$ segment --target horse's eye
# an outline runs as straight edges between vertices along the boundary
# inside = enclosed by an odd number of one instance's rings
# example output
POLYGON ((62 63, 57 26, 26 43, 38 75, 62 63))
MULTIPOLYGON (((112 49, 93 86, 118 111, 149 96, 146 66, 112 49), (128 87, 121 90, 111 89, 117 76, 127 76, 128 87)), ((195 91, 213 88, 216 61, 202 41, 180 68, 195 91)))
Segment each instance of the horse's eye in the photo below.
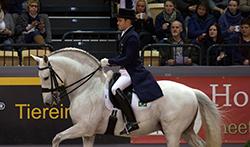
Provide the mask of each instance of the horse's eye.
POLYGON ((49 77, 45 77, 44 79, 45 81, 48 80, 49 77))

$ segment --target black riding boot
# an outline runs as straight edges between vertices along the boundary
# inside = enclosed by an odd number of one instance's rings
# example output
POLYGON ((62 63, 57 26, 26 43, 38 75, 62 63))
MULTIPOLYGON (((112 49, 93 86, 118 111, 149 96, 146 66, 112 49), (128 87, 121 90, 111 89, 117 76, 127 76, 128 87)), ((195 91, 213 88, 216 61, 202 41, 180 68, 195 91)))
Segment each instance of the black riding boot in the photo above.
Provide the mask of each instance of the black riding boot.
POLYGON ((118 88, 116 91, 116 95, 115 96, 120 105, 122 111, 126 117, 127 121, 127 123, 126 127, 122 132, 121 130, 120 134, 129 134, 129 132, 139 129, 139 127, 136 121, 136 119, 133 111, 132 108, 129 103, 126 97, 122 91, 118 88))

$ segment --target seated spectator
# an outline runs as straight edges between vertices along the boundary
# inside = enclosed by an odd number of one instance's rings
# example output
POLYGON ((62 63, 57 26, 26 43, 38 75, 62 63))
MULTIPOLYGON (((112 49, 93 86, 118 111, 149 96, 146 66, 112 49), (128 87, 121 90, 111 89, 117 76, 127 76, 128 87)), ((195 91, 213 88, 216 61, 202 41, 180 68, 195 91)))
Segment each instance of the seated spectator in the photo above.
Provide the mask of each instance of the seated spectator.
POLYGON ((241 19, 243 19, 243 18, 239 9, 239 0, 229 0, 228 10, 227 8, 225 15, 222 15, 219 19, 219 24, 221 28, 222 34, 222 35, 224 38, 225 39, 230 39, 230 37, 236 33, 240 32, 239 31, 238 27, 239 27, 241 19))
MULTIPOLYGON (((245 18, 241 20, 241 26, 240 33, 235 35, 230 39, 229 44, 249 44, 250 47, 250 18, 245 18)), ((249 47, 240 47, 242 48, 234 47, 229 47, 228 50, 228 54, 232 59, 233 57, 233 64, 236 65, 249 65, 249 47)))
POLYGON ((169 38, 167 37, 171 36, 171 31, 170 27, 172 22, 176 20, 177 20, 182 23, 183 32, 182 30, 181 34, 184 36, 186 36, 186 31, 184 21, 180 13, 176 12, 175 8, 175 4, 174 0, 166 0, 164 4, 165 5, 165 9, 159 14, 156 16, 155 23, 155 33, 158 38, 159 38, 159 42, 157 43, 161 43, 163 42, 163 38, 169 38))
MULTIPOLYGON (((6 12, 6 9, 7 5, 5 0, 0 0, 0 4, 1 14, 0 12, 1 19, 0 42, 2 44, 13 44, 14 42, 12 38, 14 35, 14 31, 15 27, 14 22, 11 15, 10 14, 6 12)), ((3 49, 11 51, 13 50, 13 47, 6 47, 3 49)))
POLYGON ((148 7, 147 0, 137 0, 137 1, 133 8, 135 10, 136 14, 136 18, 133 24, 134 27, 136 32, 137 32, 140 38, 140 50, 142 50, 142 49, 145 45, 150 44, 155 42, 153 37, 151 36, 154 34, 154 30, 153 19, 150 12, 149 11, 148 7))
MULTIPOLYGON (((21 13, 26 12, 27 1, 29 0, 10 0, 10 4, 8 5, 8 9, 7 9, 10 14, 11 12, 15 25, 16 23, 18 18, 21 13)), ((39 12, 39 16, 41 20, 42 20, 45 25, 46 33, 47 35, 45 39, 45 42, 49 44, 52 44, 52 39, 50 23, 49 18, 47 14, 40 14, 39 12)), ((42 4, 41 0, 39 1, 40 9, 40 13, 42 9, 42 4)))
MULTIPOLYGON (((186 47, 183 50, 183 47, 163 47, 159 49, 159 52, 162 58, 161 59, 161 65, 163 66, 168 65, 172 66, 179 65, 197 65, 198 63, 198 54, 194 48, 186 47)), ((193 42, 189 39, 188 39, 182 35, 181 34, 182 30, 183 32, 182 23, 178 21, 174 21, 171 25, 171 36, 167 39, 169 40, 164 40, 164 43, 169 44, 190 44, 193 42)))
POLYGON ((246 18, 247 17, 250 15, 250 1, 248 0, 240 0, 240 5, 239 9, 240 9, 242 17, 246 18))
POLYGON ((197 4, 197 8, 196 11, 193 15, 189 20, 188 27, 188 31, 189 39, 192 39, 193 43, 195 43, 196 39, 201 35, 205 36, 206 34, 207 28, 208 30, 209 25, 215 22, 216 22, 214 17, 212 16, 214 15, 209 14, 209 7, 207 2, 205 1, 201 1, 197 4))
MULTIPOLYGON (((207 52, 208 48, 215 44, 225 44, 226 42, 225 40, 224 42, 221 32, 220 27, 218 23, 212 23, 207 29, 205 37, 200 40, 198 45, 200 46, 202 54, 202 65, 207 65, 206 60, 207 62, 207 52)), ((213 47, 209 52, 209 65, 230 65, 232 64, 230 59, 227 56, 226 49, 222 49, 221 47, 213 47)))
POLYGON ((213 10, 214 18, 215 16, 216 22, 217 22, 220 16, 224 15, 227 9, 228 4, 228 0, 208 0, 210 9, 213 10))
POLYGON ((188 26, 188 21, 189 19, 193 14, 196 10, 196 7, 198 3, 201 0, 175 0, 176 4, 176 8, 181 12, 182 16, 185 21, 185 26, 188 26))
POLYGON ((15 30, 16 34, 18 37, 16 41, 16 43, 20 44, 21 43, 30 43, 45 44, 44 38, 46 37, 46 31, 44 23, 40 20, 40 18, 38 14, 40 9, 39 2, 38 0, 29 0, 26 7, 26 12, 24 12, 20 14, 16 24, 15 30))

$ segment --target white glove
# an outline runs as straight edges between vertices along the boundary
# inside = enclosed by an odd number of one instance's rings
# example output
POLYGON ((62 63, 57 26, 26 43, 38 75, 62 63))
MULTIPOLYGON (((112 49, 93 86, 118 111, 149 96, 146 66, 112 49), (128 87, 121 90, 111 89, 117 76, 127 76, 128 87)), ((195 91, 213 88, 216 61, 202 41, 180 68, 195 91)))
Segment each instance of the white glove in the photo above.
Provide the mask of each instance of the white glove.
POLYGON ((105 67, 105 66, 109 65, 108 60, 107 58, 102 58, 104 59, 101 59, 100 63, 101 61, 101 67, 105 67))

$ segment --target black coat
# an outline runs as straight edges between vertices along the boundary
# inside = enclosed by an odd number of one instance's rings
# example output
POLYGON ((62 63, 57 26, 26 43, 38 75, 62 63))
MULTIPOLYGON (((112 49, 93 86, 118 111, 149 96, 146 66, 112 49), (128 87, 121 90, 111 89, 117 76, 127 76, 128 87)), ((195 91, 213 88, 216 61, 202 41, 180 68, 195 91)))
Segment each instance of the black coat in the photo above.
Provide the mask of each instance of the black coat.
POLYGON ((126 69, 129 74, 130 75, 133 86, 136 93, 141 102, 150 102, 154 100, 163 96, 162 90, 161 89, 151 73, 141 65, 139 54, 139 47, 140 42, 138 34, 134 31, 134 27, 130 27, 121 38, 119 45, 119 50, 120 54, 116 57, 109 59, 109 63, 118 65, 126 69))
MULTIPOLYGON (((209 54, 209 65, 232 65, 232 64, 231 60, 227 56, 226 47, 214 47, 210 49, 209 54), (222 60, 218 61, 217 62, 217 57, 223 52, 224 52, 226 56, 227 57, 222 58, 222 60)), ((205 37, 201 39, 198 45, 200 46, 202 54, 202 65, 207 65, 207 51, 211 45, 216 44, 213 40, 206 36, 205 37)), ((223 40, 222 44, 226 44, 228 42, 224 41, 223 40)))
POLYGON ((181 13, 183 17, 184 20, 187 16, 192 14, 194 12, 189 11, 188 8, 190 6, 195 5, 201 0, 175 0, 176 6, 176 7, 181 13))
MULTIPOLYGON (((164 66, 166 65, 166 61, 170 59, 174 59, 174 52, 173 47, 169 48, 171 47, 162 47, 158 49, 160 50, 159 51, 162 58, 161 59, 161 65, 164 66)), ((184 47, 183 54, 183 56, 187 56, 187 57, 191 58, 193 63, 199 64, 199 62, 198 53, 196 49, 192 47, 193 48, 189 47, 184 47)), ((181 35, 182 41, 183 39, 184 44, 192 44, 192 40, 191 39, 187 39, 187 38, 181 35)), ((173 41, 173 39, 171 35, 168 39, 169 40, 164 41, 164 43, 169 44, 173 44, 174 39, 173 41)))

